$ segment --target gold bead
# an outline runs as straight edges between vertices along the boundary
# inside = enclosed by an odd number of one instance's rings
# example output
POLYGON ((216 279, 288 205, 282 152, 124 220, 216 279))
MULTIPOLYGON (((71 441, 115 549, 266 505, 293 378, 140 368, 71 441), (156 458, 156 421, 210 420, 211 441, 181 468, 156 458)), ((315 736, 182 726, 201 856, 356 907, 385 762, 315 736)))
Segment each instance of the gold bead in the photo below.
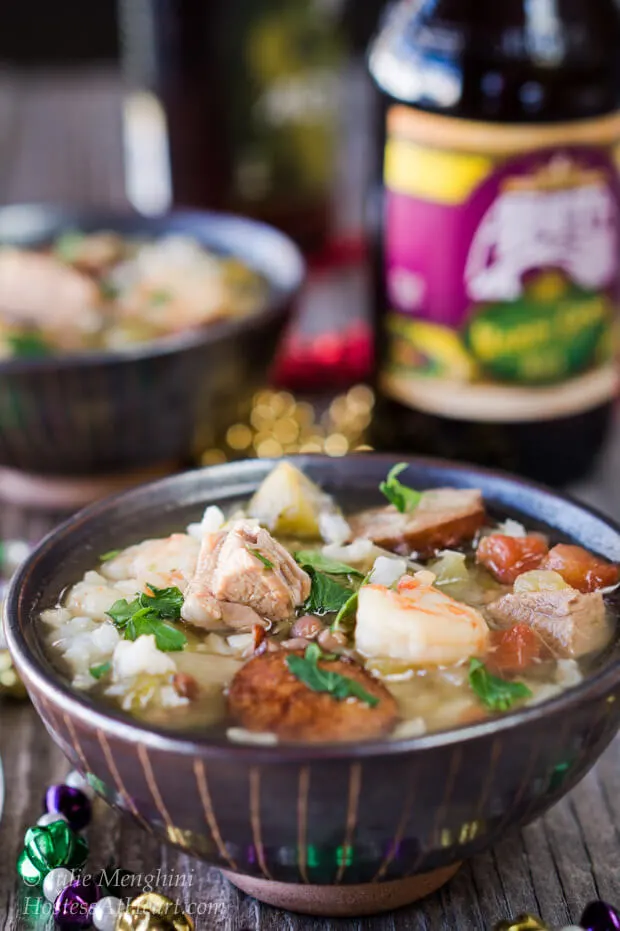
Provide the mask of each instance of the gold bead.
POLYGON ((117 920, 115 931, 194 931, 194 924, 191 918, 181 910, 177 903, 168 897, 156 892, 148 892, 140 895, 131 901, 126 911, 120 914, 117 920))
POLYGON ((538 917, 526 914, 522 914, 513 919, 504 920, 495 925, 494 931, 548 931, 548 926, 538 917))

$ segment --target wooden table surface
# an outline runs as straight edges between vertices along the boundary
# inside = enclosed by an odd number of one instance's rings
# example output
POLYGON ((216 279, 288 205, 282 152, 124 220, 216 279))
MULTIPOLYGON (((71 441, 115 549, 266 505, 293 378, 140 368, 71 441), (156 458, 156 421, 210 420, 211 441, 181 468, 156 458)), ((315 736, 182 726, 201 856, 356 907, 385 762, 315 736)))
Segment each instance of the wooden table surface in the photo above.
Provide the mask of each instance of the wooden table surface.
MULTIPOLYGON (((184 890, 185 901, 201 908, 196 928, 235 931, 326 929, 388 931, 415 929, 457 931, 490 929, 497 920, 523 911, 542 915, 551 928, 577 921, 586 902, 597 897, 620 904, 620 743, 617 739, 584 781, 541 820, 506 837, 495 849, 467 863, 447 887, 415 907, 372 919, 330 921, 304 918, 263 906, 237 892, 216 871, 163 846, 98 802, 89 835, 92 864, 102 866, 112 861, 125 868, 145 874, 176 871, 192 878, 184 890)), ((113 73, 22 77, 0 72, 0 201, 47 200, 80 203, 123 203, 119 81, 113 73)), ((26 829, 41 814, 41 798, 47 784, 62 781, 68 766, 27 703, 0 705, 0 754, 4 762, 7 797, 0 829, 0 931, 39 931, 53 927, 45 913, 37 914, 38 900, 23 889, 16 876, 15 861, 26 829)), ((620 430, 597 471, 573 493, 620 519, 620 430)), ((4 506, 0 511, 0 531, 4 539, 23 536, 35 542, 50 525, 50 516, 4 506)))

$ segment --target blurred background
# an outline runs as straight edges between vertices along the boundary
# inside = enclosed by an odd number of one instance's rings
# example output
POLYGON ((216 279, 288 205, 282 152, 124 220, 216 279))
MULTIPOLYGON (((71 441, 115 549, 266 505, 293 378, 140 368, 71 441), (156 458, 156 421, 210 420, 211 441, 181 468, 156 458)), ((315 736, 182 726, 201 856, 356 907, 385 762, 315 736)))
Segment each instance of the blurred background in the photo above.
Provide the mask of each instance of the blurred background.
MULTIPOLYGON (((372 339, 364 231, 369 183, 377 169, 379 151, 374 136, 379 109, 366 64, 366 50, 385 0, 293 0, 236 0, 232 3, 179 0, 101 0, 87 5, 76 0, 9 2, 0 11, 0 197, 4 202, 39 201, 136 209, 149 216, 179 205, 230 210, 273 223, 300 243, 310 262, 310 279, 274 368, 273 387, 305 393, 337 394, 371 377, 372 339)), ((368 391, 354 394, 354 424, 342 423, 348 405, 341 399, 330 414, 322 404, 323 423, 340 435, 329 446, 344 451, 360 440, 359 427, 366 421, 368 391)), ((265 429, 259 430, 258 444, 268 455, 301 447, 314 451, 323 448, 323 427, 302 407, 300 442, 288 440, 296 431, 288 422, 276 431, 281 440, 265 444, 265 429)), ((248 433, 238 428, 230 435, 237 453, 248 451, 248 433)), ((291 399, 289 393, 275 401, 275 412, 291 413, 291 399)), ((218 460, 223 453, 207 449, 206 462, 218 460)), ((266 415, 264 393, 259 408, 266 415)), ((255 416, 263 429, 265 417, 255 416)))

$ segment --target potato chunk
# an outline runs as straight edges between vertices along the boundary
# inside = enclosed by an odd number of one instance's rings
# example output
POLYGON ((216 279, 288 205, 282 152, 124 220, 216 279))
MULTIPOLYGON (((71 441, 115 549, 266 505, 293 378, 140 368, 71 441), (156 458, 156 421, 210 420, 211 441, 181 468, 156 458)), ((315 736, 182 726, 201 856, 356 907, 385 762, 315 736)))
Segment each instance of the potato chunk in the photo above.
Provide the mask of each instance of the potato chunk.
MULTIPOLYGON (((248 515, 256 519, 275 535, 314 539, 321 536, 321 518, 326 515, 340 516, 331 497, 323 491, 298 469, 284 460, 267 476, 251 500, 248 509, 248 515)), ((348 527, 346 527, 342 540, 346 539, 348 527)))

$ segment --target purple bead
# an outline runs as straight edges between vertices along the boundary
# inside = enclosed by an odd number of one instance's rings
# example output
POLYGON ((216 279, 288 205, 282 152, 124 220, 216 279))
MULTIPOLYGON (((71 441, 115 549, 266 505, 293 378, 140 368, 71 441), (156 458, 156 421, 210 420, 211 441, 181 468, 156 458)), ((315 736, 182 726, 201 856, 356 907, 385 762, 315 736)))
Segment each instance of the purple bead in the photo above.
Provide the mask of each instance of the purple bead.
POLYGON ((620 915, 613 907, 602 901, 594 901, 586 907, 580 920, 581 927, 587 931, 617 931, 620 927, 620 915))
POLYGON ((78 789, 65 785, 53 785, 48 787, 44 800, 45 812, 58 812, 65 816, 71 828, 76 831, 83 829, 89 822, 91 817, 91 803, 87 796, 78 789))
POLYGON ((86 928, 90 926, 93 906, 101 899, 101 890, 92 877, 85 877, 74 881, 59 894, 54 903, 54 918, 61 928, 72 929, 86 928))

